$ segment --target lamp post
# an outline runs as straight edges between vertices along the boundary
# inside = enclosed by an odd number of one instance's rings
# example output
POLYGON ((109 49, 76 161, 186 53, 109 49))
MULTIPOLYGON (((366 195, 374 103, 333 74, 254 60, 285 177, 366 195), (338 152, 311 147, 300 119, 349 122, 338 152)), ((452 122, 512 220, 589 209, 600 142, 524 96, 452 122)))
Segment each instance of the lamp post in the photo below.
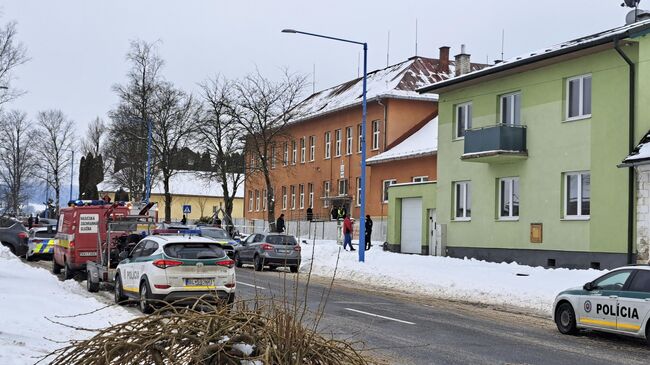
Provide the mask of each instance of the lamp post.
POLYGON ((285 33, 300 34, 332 40, 360 45, 363 47, 364 54, 363 77, 362 106, 362 126, 361 149, 361 170, 360 183, 361 187, 360 192, 360 218, 359 237, 358 256, 359 262, 365 262, 365 198, 366 176, 366 129, 367 107, 366 93, 367 81, 367 43, 323 35, 290 29, 283 29, 282 32, 285 33))
POLYGON ((144 197, 145 204, 149 204, 151 189, 151 155, 152 133, 152 129, 151 120, 147 117, 148 138, 147 136, 147 166, 145 186, 145 199, 144 197))

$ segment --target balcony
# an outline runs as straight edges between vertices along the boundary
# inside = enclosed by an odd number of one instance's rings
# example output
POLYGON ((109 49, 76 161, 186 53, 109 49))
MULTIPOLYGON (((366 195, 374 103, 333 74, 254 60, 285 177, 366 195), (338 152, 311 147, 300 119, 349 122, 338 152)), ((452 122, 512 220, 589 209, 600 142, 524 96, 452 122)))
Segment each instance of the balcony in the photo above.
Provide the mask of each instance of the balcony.
POLYGON ((528 156, 526 145, 526 127, 521 125, 501 124, 497 125, 467 130, 464 139, 464 154, 460 157, 464 161, 470 162, 493 163, 510 163, 526 159, 528 156))

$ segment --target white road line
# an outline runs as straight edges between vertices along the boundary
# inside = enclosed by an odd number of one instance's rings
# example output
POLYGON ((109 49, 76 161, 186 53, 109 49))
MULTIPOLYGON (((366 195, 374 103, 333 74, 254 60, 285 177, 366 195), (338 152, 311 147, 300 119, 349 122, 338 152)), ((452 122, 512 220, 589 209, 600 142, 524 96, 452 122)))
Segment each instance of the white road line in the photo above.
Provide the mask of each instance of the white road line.
POLYGON ((262 290, 265 290, 266 288, 259 286, 242 282, 238 281, 237 280, 237 284, 238 284, 251 287, 262 290))
POLYGON ((398 319, 384 316, 367 312, 362 311, 350 308, 343 308, 346 310, 375 317, 393 321, 408 324, 415 325, 415 323, 398 319))

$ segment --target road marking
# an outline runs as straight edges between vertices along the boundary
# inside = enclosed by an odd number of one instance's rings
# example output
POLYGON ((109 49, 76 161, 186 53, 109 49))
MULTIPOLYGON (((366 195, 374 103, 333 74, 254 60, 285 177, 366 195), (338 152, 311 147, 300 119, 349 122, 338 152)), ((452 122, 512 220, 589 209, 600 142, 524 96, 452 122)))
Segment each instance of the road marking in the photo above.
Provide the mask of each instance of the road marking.
POLYGON ((346 310, 375 317, 393 321, 408 324, 415 325, 415 323, 398 319, 390 317, 380 315, 362 311, 350 308, 343 308, 346 310))
POLYGON ((237 281, 238 284, 251 287, 262 290, 265 290, 266 288, 259 286, 251 284, 240 282, 242 281, 237 281))

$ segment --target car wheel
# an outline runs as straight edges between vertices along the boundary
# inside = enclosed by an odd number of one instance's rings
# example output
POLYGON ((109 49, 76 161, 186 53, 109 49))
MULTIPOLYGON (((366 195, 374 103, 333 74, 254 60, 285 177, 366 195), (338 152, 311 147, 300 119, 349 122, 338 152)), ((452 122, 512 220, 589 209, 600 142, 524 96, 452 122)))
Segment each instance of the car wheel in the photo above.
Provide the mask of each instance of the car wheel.
POLYGON ((242 262, 240 258, 239 253, 235 253, 234 257, 235 265, 236 267, 241 268, 242 266, 242 262))
POLYGON ((115 303, 119 304, 123 304, 123 302, 127 299, 125 295, 123 293, 123 289, 122 285, 121 278, 118 274, 115 280, 114 297, 115 303))
POLYGON ((140 311, 144 314, 149 314, 153 312, 153 308, 151 305, 150 300, 149 287, 147 282, 146 281, 141 283, 139 293, 140 294, 139 301, 139 307, 140 311))
POLYGON ((29 250, 27 250, 25 254, 25 257, 26 261, 34 261, 34 255, 30 255, 29 252, 29 250))
POLYGON ((256 255, 254 259, 254 270, 257 271, 262 271, 263 269, 263 259, 258 255, 256 255))
POLYGON ((570 303, 561 303, 556 310, 555 321, 558 329, 560 333, 565 334, 577 334, 576 320, 575 313, 570 303))
POLYGON ((64 280, 66 280, 73 279, 74 277, 75 272, 71 269, 67 261, 65 261, 64 264, 64 280))
POLYGON ((299 267, 297 266, 290 266, 290 271, 293 273, 297 273, 299 271, 299 267))
POLYGON ((52 262, 52 266, 51 271, 54 275, 59 275, 61 272, 62 266, 57 264, 55 259, 53 258, 52 262))
POLYGON ((87 272, 86 282, 87 290, 92 293, 100 291, 99 290, 100 285, 99 282, 94 282, 92 279, 92 275, 90 271, 87 271, 87 272))

